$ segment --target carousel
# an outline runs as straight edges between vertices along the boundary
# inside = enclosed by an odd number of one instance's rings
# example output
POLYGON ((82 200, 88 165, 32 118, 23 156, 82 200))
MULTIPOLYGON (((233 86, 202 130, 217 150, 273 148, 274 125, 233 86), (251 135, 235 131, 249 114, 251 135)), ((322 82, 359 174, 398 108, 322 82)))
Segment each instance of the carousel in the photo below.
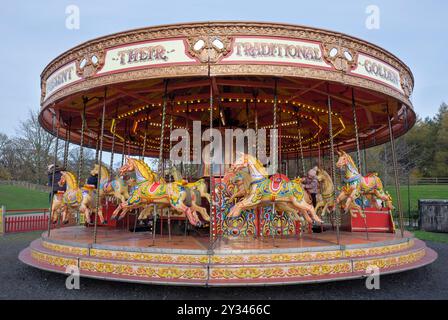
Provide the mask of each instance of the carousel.
POLYGON ((67 165, 69 143, 79 145, 79 165, 76 172, 63 171, 58 183, 67 190, 54 195, 47 230, 19 254, 20 260, 31 266, 52 272, 64 273, 76 266, 81 276, 116 281, 199 286, 233 286, 289 284, 363 278, 375 267, 384 275, 417 268, 433 262, 438 255, 404 228, 394 143, 396 138, 406 133, 416 121, 410 97, 413 87, 413 77, 409 68, 393 54, 368 42, 341 33, 294 25, 251 22, 207 22, 157 26, 122 32, 88 41, 58 56, 41 73, 42 86, 40 124, 56 138, 54 165, 62 148, 64 153, 63 168, 67 165), (384 186, 380 176, 369 170, 365 154, 366 148, 387 143, 392 150, 395 176, 394 186, 384 186), (84 161, 85 148, 95 149, 95 165, 88 169, 98 183, 88 183, 84 161), (392 199, 385 187, 396 190, 397 199, 392 199), (110 152, 110 161, 105 162, 104 152, 110 152))

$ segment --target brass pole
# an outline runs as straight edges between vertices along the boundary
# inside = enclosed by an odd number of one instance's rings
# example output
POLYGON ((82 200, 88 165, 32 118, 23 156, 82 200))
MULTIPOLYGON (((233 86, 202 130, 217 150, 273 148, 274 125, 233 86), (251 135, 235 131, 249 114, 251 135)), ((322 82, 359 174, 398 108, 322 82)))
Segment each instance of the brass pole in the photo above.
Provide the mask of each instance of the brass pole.
MULTIPOLYGON (((164 176, 164 163, 163 159, 164 139, 165 127, 166 113, 166 109, 168 96, 167 92, 168 88, 168 81, 166 78, 164 81, 164 92, 162 110, 162 119, 160 136, 159 153, 159 159, 158 168, 159 178, 163 178, 164 176)), ((157 210, 156 205, 154 202, 153 221, 153 229, 152 231, 153 241, 152 245, 155 245, 155 237, 157 218, 157 210)))
MULTIPOLYGON (((357 121, 356 106, 354 88, 352 88, 352 109, 355 132, 355 133, 357 152, 357 167, 358 165, 360 175, 362 175, 361 156, 360 146, 359 139, 359 134, 357 121)), ((368 230, 367 217, 364 210, 364 200, 362 194, 361 197, 361 211, 362 209, 361 215, 363 218, 365 228, 365 232, 367 240, 369 239, 369 234, 368 230)))
MULTIPOLYGON (((78 182, 78 186, 80 185, 81 181, 82 170, 84 165, 84 151, 83 153, 84 141, 85 121, 85 112, 88 99, 87 97, 83 97, 83 110, 81 114, 81 131, 80 144, 79 155, 78 174, 77 178, 78 182)), ((80 221, 80 212, 78 207, 77 214, 77 223, 81 222, 80 221)))
POLYGON ((99 142, 99 148, 98 150, 99 154, 99 158, 98 162, 99 167, 97 187, 96 208, 94 222, 94 243, 98 242, 97 241, 97 221, 100 204, 101 181, 102 161, 103 142, 104 130, 105 117, 106 105, 107 91, 107 87, 105 87, 104 90, 103 105, 102 109, 101 124, 99 142))
POLYGON ((68 162, 69 143, 69 142, 71 135, 71 131, 72 119, 70 116, 68 126, 68 130, 66 130, 66 134, 65 138, 66 138, 64 149, 63 167, 65 171, 66 170, 68 162))
MULTIPOLYGON (((278 152, 277 141, 278 137, 277 132, 277 101, 278 99, 277 94, 277 90, 278 82, 275 78, 274 95, 273 116, 274 141, 274 143, 273 147, 270 151, 271 155, 274 155, 274 168, 275 172, 279 171, 277 167, 277 154, 273 154, 278 152)), ((273 202, 272 205, 272 213, 270 221, 270 227, 272 235, 273 243, 274 248, 275 246, 275 234, 272 230, 273 221, 276 214, 275 202, 273 202)), ((275 225, 274 228, 275 230, 275 225)))
POLYGON ((401 201, 400 188, 398 176, 398 166, 396 156, 395 142, 394 138, 392 125, 391 121, 391 117, 389 113, 389 107, 387 104, 387 110, 388 122, 390 138, 393 165, 395 184, 396 191, 397 197, 397 202, 400 226, 401 236, 404 237, 404 231, 403 218, 401 205, 401 201))
MULTIPOLYGON (((214 197, 214 191, 213 170, 212 159, 213 155, 212 148, 210 148, 209 161, 209 175, 210 183, 209 181, 210 188, 210 192, 212 200, 210 203, 210 216, 209 239, 209 250, 212 251, 214 246, 215 238, 215 219, 216 215, 214 211, 213 201, 214 197)), ((210 110, 209 111, 209 123, 210 135, 212 134, 211 130, 213 129, 213 105, 214 101, 213 100, 214 96, 213 87, 213 80, 210 76, 209 106, 210 110)))
MULTIPOLYGON (((331 167, 332 175, 335 179, 336 173, 334 153, 334 142, 333 135, 332 114, 332 110, 331 99, 329 91, 329 85, 327 82, 327 90, 328 96, 327 96, 328 118, 329 137, 330 143, 330 153, 331 167)), ((336 227, 337 243, 339 246, 340 242, 340 216, 339 211, 335 205, 335 213, 336 227)), ((333 194, 333 198, 334 202, 336 202, 336 198, 335 194, 333 194)))
POLYGON ((53 112, 52 121, 53 133, 56 129, 55 136, 56 134, 56 139, 54 153, 53 162, 51 190, 50 208, 49 212, 48 225, 47 237, 50 237, 51 224, 53 222, 51 221, 53 212, 52 213, 53 198, 54 200, 53 188, 55 177, 55 172, 57 160, 57 155, 59 139, 59 121, 57 125, 56 126, 55 121, 56 115, 54 109, 53 112))
POLYGON ((297 119, 298 125, 298 134, 299 142, 300 156, 302 168, 302 176, 306 176, 306 172, 304 160, 303 146, 302 141, 301 129, 302 123, 299 114, 299 109, 297 109, 298 115, 297 119))

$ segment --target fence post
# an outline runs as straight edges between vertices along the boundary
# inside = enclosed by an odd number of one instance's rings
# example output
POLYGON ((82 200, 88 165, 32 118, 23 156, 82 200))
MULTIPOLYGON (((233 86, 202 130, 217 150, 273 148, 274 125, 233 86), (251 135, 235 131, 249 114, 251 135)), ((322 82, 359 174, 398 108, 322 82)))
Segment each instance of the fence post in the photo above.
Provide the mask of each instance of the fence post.
POLYGON ((4 205, 2 205, 0 213, 0 235, 2 235, 5 233, 5 229, 6 223, 5 225, 6 210, 6 206, 4 205))

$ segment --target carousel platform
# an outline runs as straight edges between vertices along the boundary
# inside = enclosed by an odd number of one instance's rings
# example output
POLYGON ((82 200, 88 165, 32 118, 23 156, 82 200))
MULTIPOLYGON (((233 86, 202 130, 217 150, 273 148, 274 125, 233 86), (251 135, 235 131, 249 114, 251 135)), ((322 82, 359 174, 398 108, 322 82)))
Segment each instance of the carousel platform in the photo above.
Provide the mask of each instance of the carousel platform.
POLYGON ((97 244, 92 244, 93 229, 78 226, 52 230, 50 238, 44 233, 19 254, 19 259, 26 264, 47 271, 65 273, 68 266, 78 266, 81 276, 106 280, 155 284, 202 286, 236 286, 279 285, 331 281, 366 277, 366 267, 375 265, 380 268, 381 274, 386 274, 404 271, 421 267, 431 263, 437 258, 437 254, 407 231, 403 239, 399 234, 383 233, 369 234, 369 239, 362 233, 341 232, 341 244, 337 245, 335 232, 331 231, 313 234, 305 234, 300 237, 267 237, 254 239, 250 237, 233 239, 223 238, 216 240, 213 250, 209 250, 209 237, 181 236, 156 236, 154 242, 151 233, 146 232, 136 233, 120 230, 103 228, 98 230, 97 244))

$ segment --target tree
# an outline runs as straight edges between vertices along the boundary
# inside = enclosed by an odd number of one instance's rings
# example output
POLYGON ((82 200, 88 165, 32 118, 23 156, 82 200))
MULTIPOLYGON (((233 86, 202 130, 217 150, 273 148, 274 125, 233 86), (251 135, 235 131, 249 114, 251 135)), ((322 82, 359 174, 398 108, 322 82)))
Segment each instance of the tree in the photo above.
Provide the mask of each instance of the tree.
MULTIPOLYGON (((83 161, 81 171, 81 175, 80 179, 81 185, 90 174, 90 172, 93 168, 95 163, 95 152, 90 149, 83 148, 83 161)), ((67 165, 67 170, 73 172, 77 177, 78 175, 79 166, 81 162, 80 155, 80 147, 76 145, 76 147, 69 149, 67 165)))
POLYGON ((438 121, 437 126, 437 135, 435 141, 436 146, 434 154, 434 165, 433 172, 435 176, 442 177, 448 177, 448 104, 442 104, 436 117, 438 121))
MULTIPOLYGON (((14 145, 17 157, 21 164, 21 171, 30 175, 25 180, 40 184, 44 184, 47 179, 47 166, 53 162, 52 157, 52 150, 54 146, 55 137, 50 134, 41 127, 38 120, 38 111, 34 111, 30 110, 28 119, 21 121, 17 131, 18 135, 14 140, 14 145)), ((18 171, 14 173, 21 175, 18 171)))

